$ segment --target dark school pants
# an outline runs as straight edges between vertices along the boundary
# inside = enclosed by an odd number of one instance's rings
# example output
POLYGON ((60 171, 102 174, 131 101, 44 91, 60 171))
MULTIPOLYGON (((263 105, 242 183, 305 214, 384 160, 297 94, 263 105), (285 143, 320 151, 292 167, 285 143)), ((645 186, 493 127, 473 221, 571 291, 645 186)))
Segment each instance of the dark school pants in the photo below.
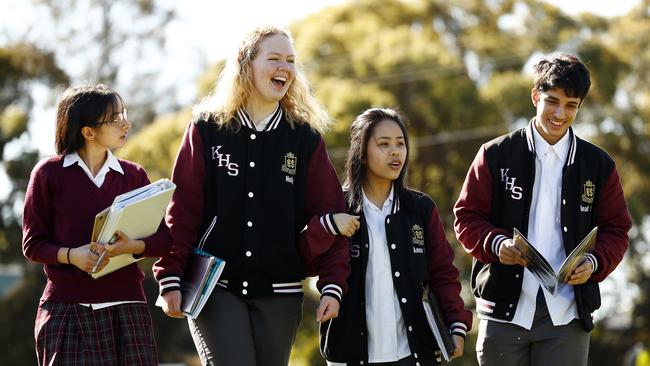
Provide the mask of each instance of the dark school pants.
POLYGON ((284 366, 288 364, 291 350, 302 315, 303 296, 278 296, 250 299, 243 299, 217 286, 197 319, 188 319, 189 328, 200 358, 203 365, 218 366, 284 366))
POLYGON ((527 330, 514 324, 497 322, 484 319, 480 320, 478 336, 476 348, 479 365, 484 366, 586 366, 589 349, 589 334, 582 326, 580 321, 576 318, 564 326, 554 326, 551 319, 543 296, 539 291, 537 298, 536 309, 531 330, 527 330))

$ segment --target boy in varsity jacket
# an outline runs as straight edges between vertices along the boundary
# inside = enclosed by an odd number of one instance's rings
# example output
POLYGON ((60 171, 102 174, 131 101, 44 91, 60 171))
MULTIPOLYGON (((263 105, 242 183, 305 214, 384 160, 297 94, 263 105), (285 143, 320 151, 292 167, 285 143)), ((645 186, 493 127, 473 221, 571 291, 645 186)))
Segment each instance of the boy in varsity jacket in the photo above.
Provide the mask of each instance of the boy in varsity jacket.
POLYGON ((172 179, 177 185, 166 219, 172 234, 172 252, 153 266, 164 302, 163 309, 168 316, 181 317, 179 284, 184 274, 188 253, 201 241, 206 251, 225 260, 226 265, 216 288, 197 320, 188 319, 190 330, 203 365, 287 365, 293 340, 302 315, 303 292, 301 282, 306 273, 301 250, 321 258, 314 272, 320 276, 317 286, 321 293, 321 303, 316 314, 321 319, 329 319, 337 315, 341 297, 346 289, 345 280, 349 273, 349 256, 345 239, 338 237, 328 224, 326 214, 344 209, 342 190, 319 132, 327 126, 327 116, 310 93, 304 77, 294 64, 296 56, 288 33, 275 27, 261 27, 245 38, 238 52, 228 63, 213 94, 198 106, 198 118, 190 124, 185 132, 175 164, 172 179), (300 238, 306 235, 317 237, 312 249, 299 248, 307 242, 300 238))
POLYGON ((470 168, 455 208, 455 231, 458 239, 473 257, 471 284, 477 303, 477 313, 481 320, 477 345, 477 355, 480 365, 586 365, 589 345, 589 332, 593 327, 592 312, 600 307, 599 283, 611 273, 622 259, 628 245, 628 233, 631 223, 615 163, 606 152, 576 136, 571 126, 590 87, 589 73, 584 64, 572 55, 560 54, 548 59, 543 59, 535 65, 535 83, 530 95, 537 114, 526 127, 492 140, 481 147, 470 168), (557 272, 565 257, 597 225, 598 231, 595 246, 565 280, 569 285, 554 295, 546 291, 526 268, 526 262, 513 244, 512 233, 514 227, 524 234, 557 272))
POLYGON ((439 297, 455 346, 452 358, 461 357, 466 333, 471 328, 472 313, 465 309, 460 293, 459 272, 453 264, 453 251, 446 239, 445 232, 434 202, 426 194, 406 188, 404 182, 408 160, 408 140, 402 118, 395 110, 372 108, 359 115, 351 127, 351 145, 346 166, 346 198, 349 214, 335 214, 334 218, 340 218, 345 236, 358 229, 350 240, 351 274, 347 282, 349 290, 343 301, 339 317, 320 323, 320 351, 330 365, 380 365, 385 366, 436 365, 436 344, 422 305, 422 297, 425 285, 439 297))

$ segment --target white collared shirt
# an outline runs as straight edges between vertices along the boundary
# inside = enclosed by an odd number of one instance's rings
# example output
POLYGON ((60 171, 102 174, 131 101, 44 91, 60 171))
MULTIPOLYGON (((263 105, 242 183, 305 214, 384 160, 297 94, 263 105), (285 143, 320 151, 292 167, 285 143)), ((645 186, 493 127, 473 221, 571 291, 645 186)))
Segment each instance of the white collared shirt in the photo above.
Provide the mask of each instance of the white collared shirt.
MULTIPOLYGON (((570 145, 570 133, 568 132, 554 145, 549 145, 541 136, 534 125, 532 129, 535 146, 535 178, 529 215, 527 238, 544 257, 556 272, 566 258, 563 242, 560 213, 561 208, 562 174, 570 145)), ((564 286, 555 296, 543 290, 548 310, 552 321, 555 326, 568 324, 572 320, 578 317, 573 286, 564 286)), ((536 307, 536 296, 540 285, 538 281, 529 270, 525 268, 521 293, 515 314, 512 322, 527 329, 531 329, 536 307)))
POLYGON ((393 362, 406 357, 411 354, 403 318, 397 295, 394 289, 390 258, 387 241, 385 225, 386 216, 391 213, 394 197, 394 189, 392 189, 381 209, 377 207, 363 194, 363 210, 368 231, 369 245, 368 263, 365 278, 365 305, 368 336, 368 361, 372 363, 393 362))
POLYGON ((76 163, 81 167, 86 174, 93 182, 99 189, 102 186, 105 179, 106 175, 109 171, 111 169, 123 175, 124 172, 119 162, 111 152, 110 150, 107 150, 107 156, 106 160, 96 176, 93 176, 92 173, 85 163, 80 157, 77 152, 70 154, 64 156, 63 167, 68 167, 76 163))

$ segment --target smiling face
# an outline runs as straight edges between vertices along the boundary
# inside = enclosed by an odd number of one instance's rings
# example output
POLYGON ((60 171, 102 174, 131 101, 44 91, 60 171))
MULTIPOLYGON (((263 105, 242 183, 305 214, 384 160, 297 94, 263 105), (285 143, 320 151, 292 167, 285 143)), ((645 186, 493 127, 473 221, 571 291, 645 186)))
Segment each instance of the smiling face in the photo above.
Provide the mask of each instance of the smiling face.
POLYGON ((581 99, 577 97, 568 97, 563 89, 559 88, 554 88, 544 91, 540 91, 533 88, 531 95, 533 103, 536 108, 536 115, 534 125, 536 129, 547 143, 553 145, 558 142, 564 135, 572 124, 580 107, 581 99))
POLYGON ((398 178, 402 170, 407 154, 407 150, 405 138, 402 130, 398 124, 394 121, 389 119, 385 119, 376 124, 367 143, 366 162, 366 179, 371 183, 374 181, 392 182, 398 178))
POLYGON ((276 104, 285 96, 295 77, 295 54, 290 41, 284 34, 274 34, 260 41, 256 54, 251 63, 253 78, 253 88, 250 102, 257 104, 276 104))

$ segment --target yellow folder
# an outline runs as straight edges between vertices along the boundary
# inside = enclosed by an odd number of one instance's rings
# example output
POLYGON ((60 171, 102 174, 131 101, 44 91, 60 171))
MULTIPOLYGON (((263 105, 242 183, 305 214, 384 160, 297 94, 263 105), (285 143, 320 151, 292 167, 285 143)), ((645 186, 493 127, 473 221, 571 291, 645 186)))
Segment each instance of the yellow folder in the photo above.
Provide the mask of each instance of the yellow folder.
MULTIPOLYGON (((116 197, 113 205, 96 215, 93 229, 92 240, 104 244, 110 243, 117 230, 121 230, 131 239, 140 239, 148 237, 156 232, 164 216, 168 204, 176 187, 174 183, 167 179, 162 179, 148 185, 116 197)), ((98 278, 144 258, 136 258, 131 254, 123 254, 110 258, 109 264, 101 270, 90 274, 94 278, 98 278)))

